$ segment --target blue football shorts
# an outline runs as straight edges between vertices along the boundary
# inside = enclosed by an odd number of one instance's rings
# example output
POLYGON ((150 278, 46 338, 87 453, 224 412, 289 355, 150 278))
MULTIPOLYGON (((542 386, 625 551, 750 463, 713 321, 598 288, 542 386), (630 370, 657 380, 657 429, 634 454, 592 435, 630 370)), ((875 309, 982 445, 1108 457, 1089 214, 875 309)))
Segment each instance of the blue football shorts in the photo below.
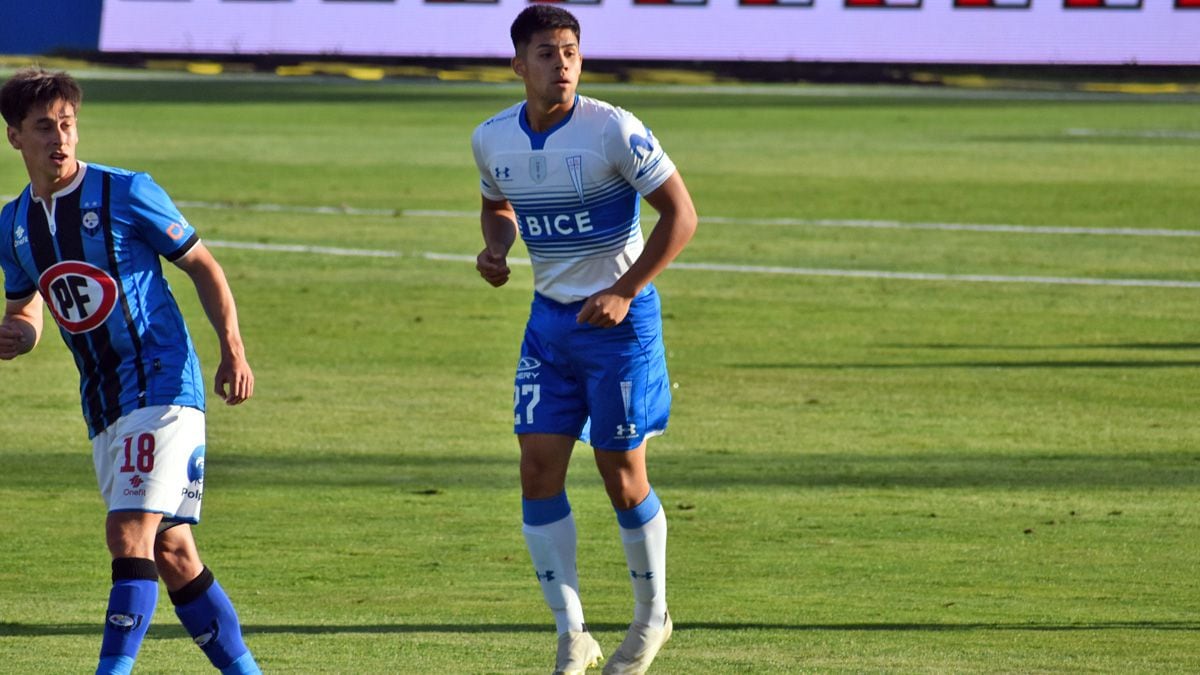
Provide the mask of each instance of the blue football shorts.
POLYGON ((627 451, 639 447, 647 438, 662 434, 668 425, 671 396, 662 336, 661 307, 657 291, 650 285, 632 302, 626 320, 608 329, 575 322, 584 301, 562 304, 535 293, 521 349, 521 353, 515 377, 514 408, 516 434, 536 433, 570 435, 603 450, 627 451))

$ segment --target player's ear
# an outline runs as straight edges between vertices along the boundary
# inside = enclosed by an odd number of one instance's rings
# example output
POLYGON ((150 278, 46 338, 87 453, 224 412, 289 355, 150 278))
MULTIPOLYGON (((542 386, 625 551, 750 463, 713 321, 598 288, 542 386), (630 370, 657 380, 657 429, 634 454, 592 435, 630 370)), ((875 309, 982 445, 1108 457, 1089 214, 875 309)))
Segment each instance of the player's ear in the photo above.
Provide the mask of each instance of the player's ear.
POLYGON ((20 144, 17 136, 18 134, 18 130, 11 126, 7 126, 7 137, 8 141, 13 148, 20 151, 20 144))
POLYGON ((525 63, 519 54, 512 58, 511 62, 511 66, 514 72, 520 77, 525 78, 525 63))

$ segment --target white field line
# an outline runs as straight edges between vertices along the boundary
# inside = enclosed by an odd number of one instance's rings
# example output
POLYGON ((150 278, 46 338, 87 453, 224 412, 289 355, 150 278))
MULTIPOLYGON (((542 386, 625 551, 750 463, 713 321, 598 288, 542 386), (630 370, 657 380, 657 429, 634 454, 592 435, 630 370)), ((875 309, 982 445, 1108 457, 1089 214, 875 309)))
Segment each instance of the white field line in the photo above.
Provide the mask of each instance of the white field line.
MULTIPOLYGON (((809 268, 776 266, 761 266, 674 262, 670 265, 671 269, 731 273, 861 278, 943 282, 1000 283, 1167 288, 1200 288, 1200 281, 1141 279, 1082 278, 1032 276, 973 275, 809 268)), ((382 258, 406 257, 402 252, 380 250, 348 249, 320 246, 285 245, 217 240, 205 240, 209 246, 267 251, 382 258)), ((416 252, 408 256, 427 260, 468 263, 474 263, 476 257, 469 255, 428 252, 416 252)), ((526 258, 508 258, 509 265, 530 266, 530 261, 526 258)))
MULTIPOLYGON (((1015 283, 1168 288, 1200 288, 1200 281, 1027 276, 976 275, 831 269, 773 266, 758 266, 675 262, 670 266, 675 269, 735 273, 983 283, 1015 283)), ((1040 234, 1068 234, 1191 237, 1200 236, 1200 231, 1155 229, 1050 227, 1007 225, 986 225, 939 223, 904 223, 897 221, 776 219, 739 219, 720 217, 701 218, 705 222, 744 225, 815 226, 828 227, 860 227, 886 229, 923 229, 1040 234)), ((474 218, 477 213, 465 211, 374 209, 325 206, 310 207, 267 204, 240 205, 197 201, 177 201, 177 205, 186 208, 357 216, 474 218)), ((286 244, 272 244, 205 239, 207 244, 214 247, 355 257, 400 258, 406 254, 394 251, 286 244)), ((432 260, 463 262, 475 262, 474 256, 421 251, 412 256, 432 260)), ((510 258, 510 264, 529 265, 529 259, 510 258)))
MULTIPOLYGON (((1142 236, 1151 237, 1200 237, 1200 230, 1080 227, 1062 226, 1033 226, 1002 224, 939 223, 933 222, 908 222, 885 220, 845 219, 755 218, 737 218, 718 216, 701 216, 700 223, 748 226, 774 226, 953 231, 1055 235, 1142 236)), ((479 212, 463 211, 411 209, 379 209, 327 206, 295 206, 272 204, 258 204, 240 205, 216 202, 190 201, 176 201, 179 207, 215 210, 241 210, 259 212, 354 216, 448 218, 476 218, 479 212)))
POLYGON ((1077 137, 1119 138, 1156 139, 1177 139, 1200 140, 1200 131, 1192 131, 1168 129, 1127 130, 1111 129, 1069 128, 1064 131, 1065 135, 1077 137))

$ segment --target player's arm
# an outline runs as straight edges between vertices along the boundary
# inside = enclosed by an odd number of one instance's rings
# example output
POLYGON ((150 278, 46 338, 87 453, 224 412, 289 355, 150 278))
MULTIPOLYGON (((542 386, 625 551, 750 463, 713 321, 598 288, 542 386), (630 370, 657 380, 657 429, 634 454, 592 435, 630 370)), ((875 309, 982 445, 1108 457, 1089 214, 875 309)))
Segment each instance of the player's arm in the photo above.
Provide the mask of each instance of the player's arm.
POLYGON ((481 213, 481 226, 484 243, 484 247, 477 257, 477 269, 482 277, 496 288, 508 282, 510 271, 506 259, 509 251, 513 245, 518 234, 515 211, 508 200, 496 201, 483 196, 482 200, 481 213))
POLYGON ((238 404, 253 396, 254 375, 246 359, 244 346, 240 333, 235 302, 223 270, 203 243, 197 243, 183 256, 174 263, 190 277, 195 286, 202 306, 217 335, 220 346, 221 359, 216 373, 214 390, 229 406, 238 404))
POLYGON ((658 220, 646 242, 642 253, 620 279, 610 287, 591 296, 584 305, 577 317, 578 323, 588 323, 601 327, 612 327, 623 321, 634 298, 676 258, 693 236, 697 226, 698 218, 693 202, 680 174, 676 171, 660 186, 644 197, 659 214, 658 220))
POLYGON ((9 360, 31 351, 39 341, 43 326, 43 300, 36 292, 24 299, 7 301, 4 315, 0 322, 0 359, 9 360))

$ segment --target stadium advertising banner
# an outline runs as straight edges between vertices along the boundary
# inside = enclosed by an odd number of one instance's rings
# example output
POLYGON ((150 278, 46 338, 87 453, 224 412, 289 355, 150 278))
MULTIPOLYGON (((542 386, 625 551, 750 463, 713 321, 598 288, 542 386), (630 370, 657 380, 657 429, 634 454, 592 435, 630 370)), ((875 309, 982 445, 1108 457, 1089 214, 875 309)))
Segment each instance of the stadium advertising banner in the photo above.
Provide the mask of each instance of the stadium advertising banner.
MULTIPOLYGON (((804 62, 1200 65, 1200 0, 558 0, 578 16, 583 27, 582 48, 587 58, 634 60, 789 61, 804 62)), ((412 57, 510 57, 507 28, 526 0, 104 0, 99 49, 110 52, 214 54, 271 54, 412 57)))

